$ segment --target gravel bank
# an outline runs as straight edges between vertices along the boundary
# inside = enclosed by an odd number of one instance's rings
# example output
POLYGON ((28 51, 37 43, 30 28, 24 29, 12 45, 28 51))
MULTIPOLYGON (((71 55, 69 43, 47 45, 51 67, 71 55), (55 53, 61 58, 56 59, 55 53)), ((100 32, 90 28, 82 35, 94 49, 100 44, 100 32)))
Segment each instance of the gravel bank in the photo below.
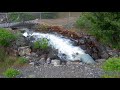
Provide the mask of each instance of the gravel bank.
POLYGON ((74 64, 66 65, 58 66, 54 66, 50 64, 49 65, 47 64, 38 66, 34 66, 30 65, 26 67, 24 67, 20 69, 18 69, 22 72, 22 76, 21 74, 20 78, 100 78, 100 76, 104 73, 100 68, 100 64, 91 65, 83 64, 85 63, 81 63, 79 64, 74 64))

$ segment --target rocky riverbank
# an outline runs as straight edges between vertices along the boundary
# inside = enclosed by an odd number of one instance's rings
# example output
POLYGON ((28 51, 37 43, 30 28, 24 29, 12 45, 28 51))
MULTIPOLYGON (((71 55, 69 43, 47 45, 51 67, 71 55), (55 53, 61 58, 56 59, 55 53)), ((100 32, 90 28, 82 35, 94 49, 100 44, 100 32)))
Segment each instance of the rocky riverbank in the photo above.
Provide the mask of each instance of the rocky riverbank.
MULTIPOLYGON (((80 35, 74 32, 68 31, 70 30, 65 30, 61 28, 52 26, 52 28, 50 27, 44 28, 46 29, 45 34, 47 30, 49 34, 50 33, 55 33, 55 32, 64 36, 68 38, 74 42, 74 46, 80 46, 85 52, 89 54, 93 57, 96 62, 95 64, 91 64, 91 65, 78 61, 73 62, 71 61, 62 61, 57 55, 57 50, 50 47, 46 50, 38 50, 33 48, 33 44, 30 41, 36 38, 25 38, 25 37, 21 35, 16 41, 12 42, 12 44, 10 48, 7 48, 12 50, 8 50, 11 55, 18 56, 26 58, 29 60, 28 65, 24 67, 18 68, 22 73, 18 78, 100 78, 103 73, 104 73, 101 68, 101 65, 105 60, 106 59, 110 57, 116 57, 120 56, 120 51, 111 49, 112 48, 103 45, 98 42, 95 37, 94 37, 90 35, 84 35, 82 34, 80 35)), ((23 30, 11 30, 14 33, 19 32, 21 33, 25 31, 23 30)), ((34 28, 35 30, 40 32, 42 30, 36 30, 39 28, 34 28)))

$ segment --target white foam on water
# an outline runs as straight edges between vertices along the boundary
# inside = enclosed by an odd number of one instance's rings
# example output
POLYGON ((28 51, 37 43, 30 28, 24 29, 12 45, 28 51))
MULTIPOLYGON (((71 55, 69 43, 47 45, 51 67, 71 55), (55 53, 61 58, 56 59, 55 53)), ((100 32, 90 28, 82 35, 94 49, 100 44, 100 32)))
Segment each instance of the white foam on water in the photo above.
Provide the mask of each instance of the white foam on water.
MULTIPOLYGON (((72 61, 77 60, 81 60, 82 59, 82 55, 86 55, 86 53, 81 48, 77 46, 73 46, 73 45, 70 39, 68 39, 52 34, 50 34, 46 33, 48 34, 34 32, 30 35, 34 37, 35 37, 36 41, 37 40, 40 38, 46 38, 50 41, 48 42, 49 44, 50 45, 54 48, 58 50, 58 57, 66 59, 67 60, 71 60, 72 61), (64 57, 65 54, 65 58, 64 57)), ((29 33, 28 35, 26 31, 23 35, 26 37, 27 36, 29 36, 29 33)))

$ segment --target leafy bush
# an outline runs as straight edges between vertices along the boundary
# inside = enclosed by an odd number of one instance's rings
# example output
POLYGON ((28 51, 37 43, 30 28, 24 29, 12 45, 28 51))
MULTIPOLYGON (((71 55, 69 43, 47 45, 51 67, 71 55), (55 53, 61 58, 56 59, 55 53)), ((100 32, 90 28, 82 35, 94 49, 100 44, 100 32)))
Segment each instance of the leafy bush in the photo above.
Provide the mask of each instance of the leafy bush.
POLYGON ((12 40, 14 40, 16 38, 14 34, 13 35, 10 31, 6 30, 8 29, 0 28, 0 46, 9 46, 12 40))
POLYGON ((7 55, 4 49, 5 48, 1 48, 0 46, 0 63, 5 61, 7 55))
POLYGON ((120 12, 92 12, 92 13, 90 12, 88 13, 83 13, 77 21, 76 24, 77 22, 77 26, 81 27, 82 26, 89 27, 89 30, 91 34, 96 36, 99 40, 105 44, 112 46, 114 48, 120 48, 120 28, 119 30, 120 26, 120 12))
POLYGON ((91 23, 90 22, 86 17, 87 17, 91 14, 87 13, 81 13, 81 14, 77 21, 76 22, 76 26, 79 28, 89 28, 91 23))
POLYGON ((48 47, 48 39, 44 38, 43 38, 38 41, 34 42, 34 48, 37 49, 47 49, 48 47))
POLYGON ((25 58, 21 57, 18 58, 18 63, 20 64, 24 64, 28 62, 29 61, 25 58))
POLYGON ((107 60, 106 61, 103 65, 103 67, 102 65, 103 70, 108 71, 120 71, 120 57, 118 58, 110 58, 107 60))
POLYGON ((15 78, 17 75, 22 74, 17 70, 12 68, 8 68, 3 74, 5 77, 10 78, 15 78))

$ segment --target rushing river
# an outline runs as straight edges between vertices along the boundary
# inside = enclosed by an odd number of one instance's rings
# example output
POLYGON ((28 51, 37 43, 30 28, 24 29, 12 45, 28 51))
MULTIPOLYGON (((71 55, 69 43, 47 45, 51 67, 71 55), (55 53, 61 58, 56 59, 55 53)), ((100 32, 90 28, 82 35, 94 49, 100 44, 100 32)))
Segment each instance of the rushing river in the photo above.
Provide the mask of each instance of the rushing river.
POLYGON ((78 46, 74 46, 72 41, 70 39, 66 38, 63 37, 63 36, 47 33, 46 35, 45 33, 33 32, 29 34, 30 33, 26 32, 22 35, 26 37, 30 36, 29 37, 31 36, 35 38, 35 42, 36 41, 41 38, 46 38, 50 41, 48 42, 49 44, 50 45, 54 48, 58 50, 58 57, 65 60, 70 60, 72 61, 79 60, 86 63, 95 63, 95 62, 92 57, 88 54, 86 54, 84 50, 83 50, 78 46))

